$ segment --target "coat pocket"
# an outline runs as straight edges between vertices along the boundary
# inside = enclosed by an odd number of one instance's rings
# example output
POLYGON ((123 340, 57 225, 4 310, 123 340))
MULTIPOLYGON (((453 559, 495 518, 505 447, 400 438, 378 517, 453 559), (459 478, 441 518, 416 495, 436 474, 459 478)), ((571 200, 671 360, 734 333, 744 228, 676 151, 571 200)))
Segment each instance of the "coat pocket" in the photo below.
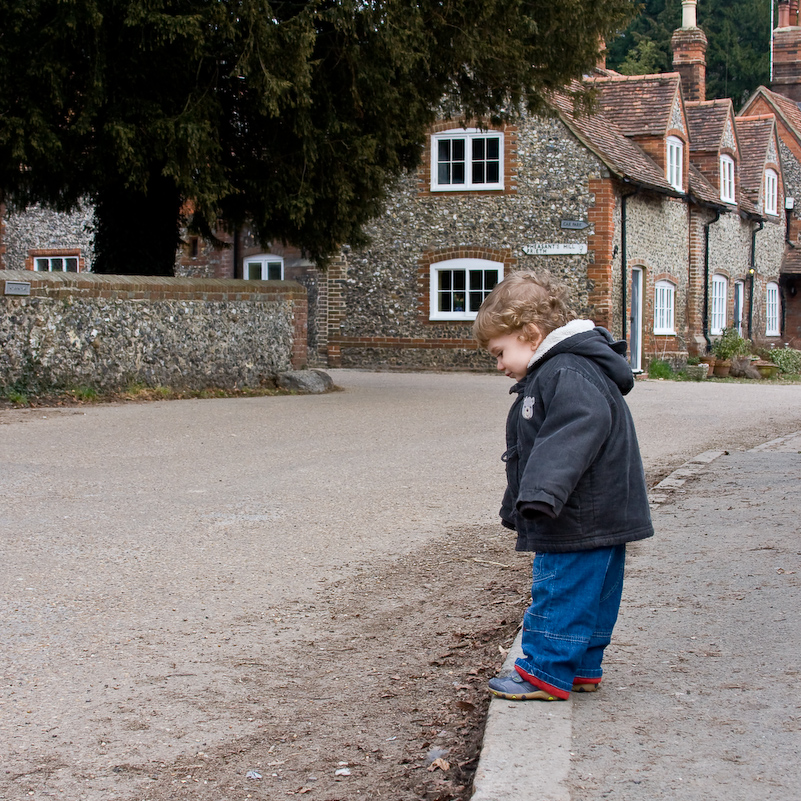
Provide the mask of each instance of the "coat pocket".
POLYGON ((514 445, 502 454, 501 460, 505 463, 508 489, 516 500, 519 490, 519 454, 517 445, 514 445))

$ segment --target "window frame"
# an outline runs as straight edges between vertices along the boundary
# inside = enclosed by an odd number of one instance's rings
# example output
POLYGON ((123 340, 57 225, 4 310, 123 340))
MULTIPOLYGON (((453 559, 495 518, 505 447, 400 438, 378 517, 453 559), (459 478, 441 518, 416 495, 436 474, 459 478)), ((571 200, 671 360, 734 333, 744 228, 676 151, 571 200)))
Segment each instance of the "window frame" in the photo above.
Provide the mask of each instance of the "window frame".
POLYGON ((284 280, 284 260, 282 256, 278 256, 274 254, 264 253, 243 258, 243 270, 242 275, 244 280, 284 280), (251 278, 249 274, 249 267, 258 265, 261 267, 261 278, 251 278), (270 268, 276 264, 280 264, 280 278, 269 278, 270 268))
POLYGON ((710 316, 710 335, 720 335, 727 324, 728 279, 725 275, 714 274, 711 281, 710 316))
POLYGON ((727 154, 721 154, 719 159, 720 175, 720 199, 724 202, 733 204, 736 202, 735 183, 735 163, 733 158, 727 154))
POLYGON ((65 253, 61 254, 36 255, 32 256, 33 271, 40 272, 80 272, 80 255, 72 253, 65 253), (53 262, 57 260, 65 264, 60 269, 53 269, 53 262), (74 262, 74 269, 67 269, 66 262, 74 262), (40 262, 47 262, 47 269, 40 269, 40 262))
POLYGON ((778 216, 778 173, 771 168, 766 168, 764 172, 764 200, 763 204, 765 213, 774 216, 778 216))
POLYGON ((766 301, 765 312, 766 336, 777 337, 781 335, 780 322, 780 295, 778 283, 771 281, 766 284, 766 301))
POLYGON ((653 331, 654 335, 675 335, 675 307, 676 285, 669 280, 663 279, 656 282, 654 286, 654 318, 653 331), (664 298, 665 302, 661 302, 664 298))
POLYGON ((684 141, 675 136, 668 136, 666 140, 666 179, 671 186, 678 191, 683 192, 684 164, 684 141))
MULTIPOLYGON (((430 191, 435 192, 480 192, 505 190, 504 164, 504 149, 505 137, 502 131, 490 130, 456 128, 431 134, 430 181, 430 191), (464 144, 464 181, 460 183, 440 183, 439 177, 440 157, 440 143, 449 140, 462 140, 464 144), (489 139, 498 139, 498 159, 475 159, 473 142, 489 139), (474 166, 479 163, 488 163, 497 161, 498 177, 497 182, 486 182, 474 181, 474 166)), ((448 163, 455 163, 452 158, 448 163)))
MULTIPOLYGON (((473 312, 469 308, 470 304, 469 271, 496 271, 496 281, 493 286, 500 282, 504 276, 504 263, 487 259, 475 258, 455 258, 432 263, 430 267, 429 280, 429 320, 441 322, 446 321, 471 321, 476 318, 478 307, 473 312), (440 284, 440 273, 447 272, 465 272, 464 290, 465 300, 464 304, 465 309, 461 311, 443 311, 439 310, 440 284)), ((482 303, 493 287, 486 289, 482 286, 482 303)), ((450 291, 456 293, 457 288, 450 291)))
POLYGON ((734 302, 733 311, 733 318, 732 322, 733 326, 739 335, 743 336, 743 321, 744 309, 745 287, 745 281, 739 280, 734 282, 734 291, 733 298, 734 302))

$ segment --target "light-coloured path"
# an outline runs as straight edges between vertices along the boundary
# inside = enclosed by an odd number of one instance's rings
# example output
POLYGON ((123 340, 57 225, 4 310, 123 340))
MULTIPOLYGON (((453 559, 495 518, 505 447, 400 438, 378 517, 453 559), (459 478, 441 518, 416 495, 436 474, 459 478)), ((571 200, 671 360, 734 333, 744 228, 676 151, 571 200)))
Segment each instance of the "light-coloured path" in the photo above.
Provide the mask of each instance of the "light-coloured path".
MULTIPOLYGON (((655 538, 630 546, 620 622, 606 657, 604 685, 598 694, 574 697, 564 704, 523 704, 492 699, 473 801, 777 801, 797 801, 801 784, 801 700, 796 692, 801 635, 796 613, 801 603, 798 496, 801 479, 801 430, 747 450, 730 453, 707 451, 670 474, 654 492, 655 538)), ((520 650, 519 636, 503 668, 510 673, 520 650)))

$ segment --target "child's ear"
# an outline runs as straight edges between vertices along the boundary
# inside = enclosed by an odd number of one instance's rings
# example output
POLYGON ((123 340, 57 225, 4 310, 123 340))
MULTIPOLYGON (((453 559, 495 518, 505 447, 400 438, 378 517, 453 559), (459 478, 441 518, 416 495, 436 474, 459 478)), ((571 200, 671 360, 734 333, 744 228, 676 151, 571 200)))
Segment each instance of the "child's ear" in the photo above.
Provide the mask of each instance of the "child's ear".
POLYGON ((523 329, 523 338, 531 344, 533 349, 537 348, 544 338, 544 337, 539 328, 534 323, 527 323, 523 329))

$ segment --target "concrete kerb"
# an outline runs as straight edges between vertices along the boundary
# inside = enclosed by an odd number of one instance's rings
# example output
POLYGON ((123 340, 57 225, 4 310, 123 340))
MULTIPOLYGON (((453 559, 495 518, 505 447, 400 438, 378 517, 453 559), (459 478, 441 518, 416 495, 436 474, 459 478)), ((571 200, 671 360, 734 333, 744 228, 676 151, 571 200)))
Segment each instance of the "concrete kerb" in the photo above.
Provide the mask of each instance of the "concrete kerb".
MULTIPOLYGON (((470 801, 570 801, 570 793, 566 785, 570 764, 570 751, 572 743, 572 698, 565 702, 513 702, 493 697, 490 703, 481 753, 474 781, 474 793, 470 801)), ((673 492, 680 491, 688 479, 697 475, 726 451, 710 450, 701 453, 684 463, 654 487, 649 498, 652 510, 665 502, 673 492)), ((759 446, 752 450, 774 450, 778 447, 801 450, 801 431, 759 446)), ((508 675, 513 671, 515 659, 522 655, 521 634, 518 635, 502 667, 500 675, 508 675)))
POLYGON ((688 479, 694 477, 721 455, 725 455, 728 451, 708 450, 700 454, 683 464, 655 486, 649 494, 649 503, 652 511, 667 500, 671 493, 681 489, 688 479))
MULTIPOLYGON (((474 779, 474 793, 470 801, 570 801, 570 794, 565 785, 570 766, 570 751, 572 739, 572 699, 565 702, 515 702, 493 697, 489 707, 481 755, 474 779)), ((501 676, 513 673, 515 659, 522 655, 521 637, 519 633, 501 669, 501 676)))

